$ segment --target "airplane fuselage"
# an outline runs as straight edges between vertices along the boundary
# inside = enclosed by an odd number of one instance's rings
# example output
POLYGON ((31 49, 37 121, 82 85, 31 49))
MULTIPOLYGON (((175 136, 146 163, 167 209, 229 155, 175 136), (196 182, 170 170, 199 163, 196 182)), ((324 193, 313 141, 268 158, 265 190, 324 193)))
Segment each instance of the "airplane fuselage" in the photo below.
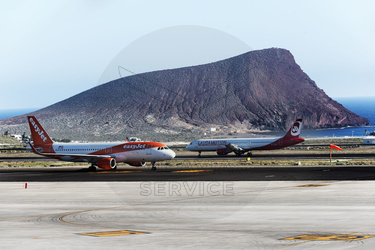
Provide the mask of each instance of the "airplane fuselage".
POLYGON ((278 149, 294 145, 300 143, 304 141, 304 139, 299 137, 301 129, 302 123, 302 119, 297 119, 289 130, 284 137, 278 138, 251 138, 233 139, 229 138, 221 139, 203 139, 192 141, 186 148, 187 150, 192 151, 196 151, 200 153, 204 151, 216 151, 218 155, 225 155, 233 151, 236 155, 240 155, 246 152, 253 150, 267 150, 278 149))
POLYGON ((290 146, 302 142, 304 139, 300 138, 287 141, 281 140, 284 138, 255 138, 251 139, 247 138, 241 138, 243 139, 237 138, 239 139, 206 139, 196 140, 186 147, 188 151, 216 151, 221 148, 226 148, 226 145, 230 144, 234 144, 242 148, 246 151, 261 149, 276 149, 285 147, 286 146, 290 146))
POLYGON ((116 162, 124 162, 132 166, 144 166, 146 162, 151 162, 153 170, 156 170, 155 162, 159 161, 170 160, 175 157, 175 153, 162 143, 156 142, 144 142, 140 141, 134 142, 126 142, 118 143, 114 142, 110 143, 57 143, 52 140, 42 126, 34 116, 27 116, 33 140, 33 143, 29 143, 30 147, 28 149, 37 154, 47 157, 64 161, 79 162, 87 162, 92 164, 91 166, 95 169, 94 165, 104 169, 116 169, 116 162))
POLYGON ((48 157, 65 161, 80 162, 91 162, 89 156, 102 155, 100 156, 106 155, 116 160, 116 162, 149 162, 169 160, 175 157, 175 153, 162 143, 152 142, 136 142, 114 143, 56 143, 56 142, 51 145, 36 148, 37 151, 48 157), (86 156, 88 157, 81 157, 86 156))

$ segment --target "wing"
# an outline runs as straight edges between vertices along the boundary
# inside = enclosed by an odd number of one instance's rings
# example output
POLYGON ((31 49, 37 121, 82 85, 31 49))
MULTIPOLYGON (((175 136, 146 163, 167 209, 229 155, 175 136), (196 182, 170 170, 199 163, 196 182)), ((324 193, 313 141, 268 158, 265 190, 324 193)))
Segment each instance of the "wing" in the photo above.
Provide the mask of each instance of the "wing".
POLYGON ((97 162, 98 159, 107 158, 112 158, 112 156, 110 155, 98 155, 78 154, 64 154, 48 153, 44 153, 38 152, 38 151, 29 141, 29 144, 33 152, 40 155, 50 158, 62 160, 67 161, 76 161, 93 162, 97 162))

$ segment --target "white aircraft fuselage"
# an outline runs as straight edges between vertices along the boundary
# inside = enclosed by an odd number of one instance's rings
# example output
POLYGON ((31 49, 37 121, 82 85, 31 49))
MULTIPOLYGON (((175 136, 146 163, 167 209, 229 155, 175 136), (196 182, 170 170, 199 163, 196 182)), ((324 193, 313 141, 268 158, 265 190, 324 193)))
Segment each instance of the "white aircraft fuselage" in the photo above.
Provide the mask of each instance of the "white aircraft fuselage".
POLYGON ((204 139, 196 140, 190 143, 186 148, 187 150, 200 152, 207 151, 216 151, 218 155, 225 155, 231 152, 235 152, 238 156, 239 155, 252 150, 267 150, 278 149, 294 145, 300 143, 304 141, 304 139, 299 137, 302 124, 302 119, 297 119, 291 128, 284 137, 278 138, 241 138, 209 139, 204 139))

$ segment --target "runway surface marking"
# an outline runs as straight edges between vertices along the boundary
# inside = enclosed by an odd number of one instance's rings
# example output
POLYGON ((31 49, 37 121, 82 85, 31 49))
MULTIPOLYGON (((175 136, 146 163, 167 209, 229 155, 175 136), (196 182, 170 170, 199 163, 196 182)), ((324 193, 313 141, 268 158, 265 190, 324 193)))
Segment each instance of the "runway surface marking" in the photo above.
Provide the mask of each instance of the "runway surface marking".
POLYGON ((98 237, 118 236, 126 235, 143 234, 148 234, 148 232, 133 231, 129 230, 120 230, 118 231, 109 231, 99 232, 83 233, 79 233, 80 235, 84 235, 98 237))
POLYGON ((206 172, 214 171, 211 169, 202 169, 198 170, 185 170, 173 171, 171 172, 180 173, 193 173, 206 172))
POLYGON ((284 238, 280 240, 293 240, 312 241, 355 241, 375 237, 375 235, 359 235, 341 234, 337 235, 331 234, 304 234, 306 235, 292 236, 294 237, 284 238))
POLYGON ((327 186, 331 184, 305 184, 307 185, 303 185, 295 186, 296 187, 316 187, 327 186))
POLYGON ((112 170, 108 171, 88 172, 91 174, 104 174, 119 173, 133 173, 144 172, 140 170, 133 170, 115 171, 112 170))

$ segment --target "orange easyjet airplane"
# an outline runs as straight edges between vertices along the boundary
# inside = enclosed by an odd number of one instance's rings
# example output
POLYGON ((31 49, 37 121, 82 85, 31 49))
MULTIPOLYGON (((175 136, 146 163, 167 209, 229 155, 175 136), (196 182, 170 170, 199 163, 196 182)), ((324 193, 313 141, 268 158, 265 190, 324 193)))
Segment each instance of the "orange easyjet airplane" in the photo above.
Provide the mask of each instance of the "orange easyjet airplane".
POLYGON ((155 162, 173 159, 175 157, 175 153, 164 144, 156 142, 135 142, 113 143, 57 143, 52 140, 34 116, 28 116, 28 120, 33 141, 33 144, 29 143, 32 151, 37 154, 47 157, 64 161, 77 162, 84 162, 91 163, 90 169, 95 170, 95 166, 105 169, 116 169, 116 162, 124 162, 132 166, 144 166, 146 162, 151 162, 152 166, 152 170, 156 170, 155 162))

